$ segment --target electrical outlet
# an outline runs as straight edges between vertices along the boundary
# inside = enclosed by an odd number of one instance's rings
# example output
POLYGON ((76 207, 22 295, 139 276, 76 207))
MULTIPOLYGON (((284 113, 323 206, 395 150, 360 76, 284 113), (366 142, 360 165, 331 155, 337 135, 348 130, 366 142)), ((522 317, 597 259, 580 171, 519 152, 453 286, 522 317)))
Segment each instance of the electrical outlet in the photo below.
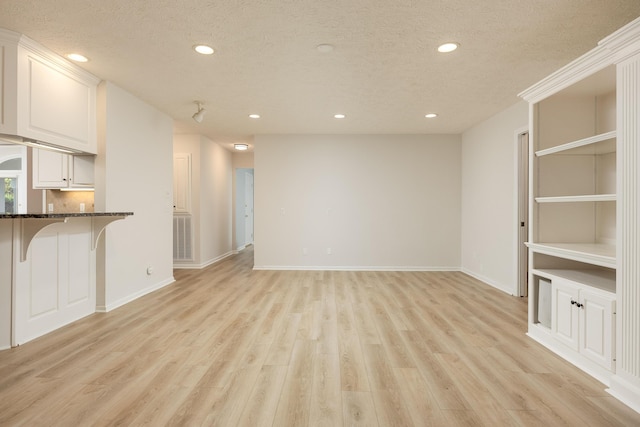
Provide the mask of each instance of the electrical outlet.
POLYGON ((330 255, 332 254, 332 248, 328 247, 326 250, 327 254, 330 255))

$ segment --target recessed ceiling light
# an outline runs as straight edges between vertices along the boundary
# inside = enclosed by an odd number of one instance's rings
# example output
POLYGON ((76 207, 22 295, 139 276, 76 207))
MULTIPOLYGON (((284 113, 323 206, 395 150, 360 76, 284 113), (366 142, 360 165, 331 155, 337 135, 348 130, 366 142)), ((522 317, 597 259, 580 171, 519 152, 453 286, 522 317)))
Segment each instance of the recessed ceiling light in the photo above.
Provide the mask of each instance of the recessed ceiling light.
POLYGON ((214 53, 214 49, 209 46, 205 45, 196 45, 193 47, 196 52, 197 52, 204 55, 210 55, 214 53))
POLYGON ((446 53, 454 51, 459 47, 459 44, 454 42, 448 42, 450 43, 445 43, 441 45, 438 47, 438 51, 442 53, 446 53))
POLYGON ((76 62, 80 62, 85 63, 83 62, 88 62, 88 58, 83 55, 76 53, 71 53, 67 55, 67 58, 72 60, 76 62))
POLYGON ((319 52, 324 53, 332 52, 334 50, 334 46, 330 44, 321 44, 316 47, 316 48, 319 52))
POLYGON ((248 144, 247 144, 237 143, 239 144, 234 144, 234 149, 240 151, 244 151, 248 150, 248 144))
POLYGON ((343 114, 336 114, 335 113, 334 118, 339 119, 343 119, 347 116, 343 114))
POLYGON ((436 113, 429 113, 424 116, 427 118, 434 118, 438 116, 436 113))
POLYGON ((249 117, 253 119, 259 119, 260 117, 260 115, 258 114, 249 114, 249 117))

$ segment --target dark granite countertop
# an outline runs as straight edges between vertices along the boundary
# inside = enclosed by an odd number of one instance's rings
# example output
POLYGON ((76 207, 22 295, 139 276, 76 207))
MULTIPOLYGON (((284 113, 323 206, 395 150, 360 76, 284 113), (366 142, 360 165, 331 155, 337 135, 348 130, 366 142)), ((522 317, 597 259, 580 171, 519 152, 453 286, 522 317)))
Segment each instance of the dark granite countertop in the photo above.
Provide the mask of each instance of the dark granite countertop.
POLYGON ((133 215, 133 212, 68 212, 66 213, 60 212, 54 213, 34 213, 18 214, 0 213, 0 219, 28 218, 45 219, 61 218, 84 217, 93 217, 116 216, 129 216, 133 215))

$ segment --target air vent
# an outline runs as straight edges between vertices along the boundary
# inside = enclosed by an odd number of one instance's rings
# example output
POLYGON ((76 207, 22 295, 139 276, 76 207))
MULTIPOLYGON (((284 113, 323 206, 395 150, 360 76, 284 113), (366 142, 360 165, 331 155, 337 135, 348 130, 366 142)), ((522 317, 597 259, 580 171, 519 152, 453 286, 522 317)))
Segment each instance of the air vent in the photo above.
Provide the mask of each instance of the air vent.
POLYGON ((178 216, 174 216, 173 221, 173 258, 174 262, 179 261, 193 261, 193 252, 192 248, 193 244, 192 233, 192 219, 191 215, 180 215, 178 216))

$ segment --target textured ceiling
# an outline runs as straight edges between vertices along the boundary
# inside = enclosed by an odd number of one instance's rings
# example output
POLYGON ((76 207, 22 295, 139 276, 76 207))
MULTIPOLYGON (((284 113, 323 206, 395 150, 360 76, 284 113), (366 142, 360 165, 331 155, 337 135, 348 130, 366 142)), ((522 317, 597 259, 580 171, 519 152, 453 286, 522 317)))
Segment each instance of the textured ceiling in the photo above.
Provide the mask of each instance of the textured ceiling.
POLYGON ((594 47, 599 40, 640 15, 640 0, 216 0, 0 0, 0 27, 23 33, 61 55, 80 51, 92 60, 82 66, 102 79, 110 80, 174 118, 176 133, 198 132, 224 144, 242 141, 252 142, 252 135, 275 133, 349 133, 380 134, 459 133, 518 101, 517 93, 594 47), (190 119, 196 108, 194 100, 203 100, 208 113, 200 125, 190 119), (436 47, 445 41, 457 41, 462 47, 451 54, 437 54, 436 47), (217 51, 211 56, 196 55, 191 46, 200 43, 210 44, 217 51), (325 43, 336 46, 330 53, 317 52, 316 46, 325 43), (424 119, 426 112, 438 112, 438 119, 424 119), (333 119, 334 113, 346 113, 346 120, 333 119), (258 121, 247 118, 250 112, 262 115, 258 121))

